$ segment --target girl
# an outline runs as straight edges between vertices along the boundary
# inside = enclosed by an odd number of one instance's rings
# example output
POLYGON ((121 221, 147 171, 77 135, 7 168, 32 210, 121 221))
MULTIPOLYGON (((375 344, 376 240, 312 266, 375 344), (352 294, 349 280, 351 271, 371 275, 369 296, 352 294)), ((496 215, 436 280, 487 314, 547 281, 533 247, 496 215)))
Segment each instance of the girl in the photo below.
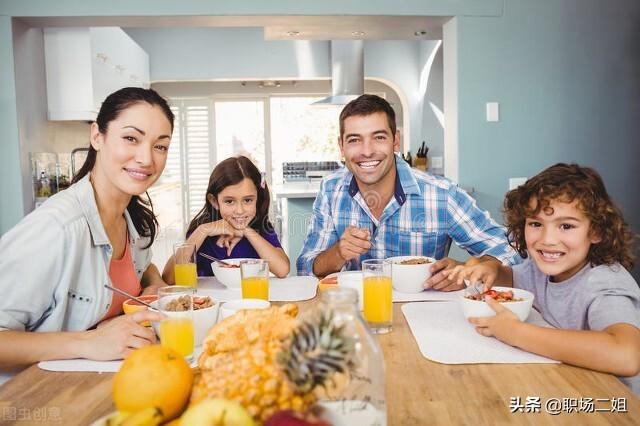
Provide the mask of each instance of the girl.
POLYGON ((487 288, 495 282, 531 291, 535 296, 534 306, 555 329, 544 328, 522 322, 510 311, 486 296, 486 302, 497 312, 495 317, 468 319, 480 334, 493 336, 511 345, 567 363, 618 375, 636 393, 640 393, 640 293, 638 285, 628 271, 633 267, 632 245, 633 237, 619 210, 611 200, 600 177, 595 170, 577 165, 555 164, 507 194, 504 207, 508 231, 515 247, 526 262, 511 268, 487 263, 454 270, 460 284, 464 278, 484 282, 487 288))
POLYGON ((8 368, 50 359, 86 358, 96 360, 121 359, 132 349, 155 342, 154 331, 138 324, 145 320, 160 320, 159 314, 146 311, 115 318, 92 330, 97 323, 121 313, 123 298, 104 287, 107 283, 134 294, 151 293, 164 284, 156 267, 152 264, 150 247, 155 237, 157 224, 150 202, 140 196, 156 181, 164 169, 173 127, 173 115, 166 101, 154 91, 138 88, 125 88, 107 96, 90 131, 90 150, 86 161, 69 188, 53 196, 4 235, 0 241, 0 351, 0 368, 8 368))
MULTIPOLYGON (((187 242, 194 243, 198 252, 203 252, 219 259, 236 258, 262 258, 268 261, 270 270, 278 277, 286 277, 290 269, 290 263, 268 218, 270 195, 263 176, 249 158, 243 156, 229 158, 219 163, 214 169, 210 177, 204 206, 191 222, 187 232, 187 242)), ((197 255, 198 276, 211 276, 212 272, 210 260, 197 255)), ((164 269, 163 277, 167 282, 174 283, 174 260, 171 256, 164 269)))

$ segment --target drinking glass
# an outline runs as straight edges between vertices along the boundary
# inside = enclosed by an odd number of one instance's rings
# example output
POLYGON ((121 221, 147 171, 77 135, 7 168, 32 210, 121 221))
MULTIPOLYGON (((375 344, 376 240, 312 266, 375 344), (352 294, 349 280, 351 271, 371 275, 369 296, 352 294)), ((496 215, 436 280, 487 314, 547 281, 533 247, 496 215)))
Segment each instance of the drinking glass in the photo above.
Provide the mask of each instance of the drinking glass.
POLYGON ((158 289, 158 310, 166 316, 160 321, 160 333, 159 331, 161 346, 173 349, 191 362, 194 349, 193 297, 195 293, 195 289, 184 286, 167 286, 158 289))
POLYGON ((196 251, 195 244, 184 242, 186 243, 179 243, 174 245, 174 261, 175 259, 174 271, 175 281, 176 285, 195 287, 197 286, 197 270, 195 257, 196 251))
POLYGON ((245 298, 269 300, 269 266, 267 261, 262 259, 249 259, 249 260, 240 261, 242 297, 245 298))
POLYGON ((382 259, 370 259, 362 261, 364 316, 373 333, 380 334, 389 333, 392 329, 392 322, 393 318, 391 261, 382 259))

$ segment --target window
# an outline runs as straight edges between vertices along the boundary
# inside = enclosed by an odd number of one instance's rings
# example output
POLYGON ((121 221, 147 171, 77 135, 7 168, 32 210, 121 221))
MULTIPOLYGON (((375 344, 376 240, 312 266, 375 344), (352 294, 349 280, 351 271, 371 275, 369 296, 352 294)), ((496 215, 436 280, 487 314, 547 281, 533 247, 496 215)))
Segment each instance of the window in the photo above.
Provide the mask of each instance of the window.
POLYGON ((339 136, 339 116, 342 106, 313 106, 312 103, 324 97, 274 97, 270 97, 270 113, 272 149, 272 166, 273 182, 282 183, 282 163, 287 162, 314 161, 339 161, 341 156, 337 140, 339 136))

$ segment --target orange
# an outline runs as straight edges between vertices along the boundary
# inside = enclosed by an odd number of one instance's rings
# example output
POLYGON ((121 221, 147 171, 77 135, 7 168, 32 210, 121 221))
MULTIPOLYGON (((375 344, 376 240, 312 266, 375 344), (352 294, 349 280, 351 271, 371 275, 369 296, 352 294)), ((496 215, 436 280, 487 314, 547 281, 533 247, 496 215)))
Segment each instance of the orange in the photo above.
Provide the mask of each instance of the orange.
POLYGON ((181 355, 171 349, 162 347, 158 345, 151 345, 133 351, 124 361, 114 378, 113 387, 113 397, 116 408, 120 411, 131 412, 137 412, 149 407, 159 407, 162 411, 164 420, 170 420, 179 416, 188 402, 193 382, 193 373, 189 365, 181 355))

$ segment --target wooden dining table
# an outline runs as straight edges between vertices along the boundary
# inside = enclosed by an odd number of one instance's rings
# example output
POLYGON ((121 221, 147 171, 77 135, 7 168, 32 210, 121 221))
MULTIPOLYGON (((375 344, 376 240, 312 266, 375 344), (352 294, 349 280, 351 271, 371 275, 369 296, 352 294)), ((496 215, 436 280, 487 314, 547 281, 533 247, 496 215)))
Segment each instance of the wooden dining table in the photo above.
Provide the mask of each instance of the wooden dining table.
MULTIPOLYGON (((613 376, 563 364, 479 364, 449 365, 433 362, 422 356, 402 312, 400 303, 394 303, 393 332, 377 336, 385 356, 386 372, 386 396, 388 425, 450 425, 485 424, 489 425, 520 424, 539 425, 554 424, 580 425, 585 424, 640 425, 640 399, 613 376)), ((33 364, 0 387, 0 425, 86 425, 115 410, 111 397, 113 373, 72 372, 43 371, 33 364)), ((301 310, 308 309, 315 301, 299 302, 301 310)))

